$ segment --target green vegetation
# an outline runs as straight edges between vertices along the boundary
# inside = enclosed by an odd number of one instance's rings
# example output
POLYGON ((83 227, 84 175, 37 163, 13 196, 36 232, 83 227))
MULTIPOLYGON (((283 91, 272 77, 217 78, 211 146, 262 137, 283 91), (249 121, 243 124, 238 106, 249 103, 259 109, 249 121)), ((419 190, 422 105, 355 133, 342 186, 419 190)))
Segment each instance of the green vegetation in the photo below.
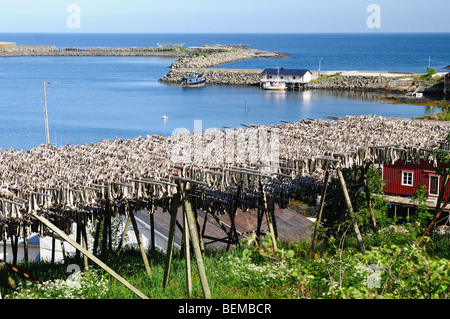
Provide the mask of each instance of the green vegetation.
MULTIPOLYGON (((422 105, 426 107, 426 112, 427 114, 421 117, 413 118, 414 119, 432 120, 449 121, 450 119, 450 101, 443 99, 431 99, 425 98, 413 99, 409 97, 399 96, 393 97, 381 98, 377 99, 382 103, 395 104, 422 105)), ((441 81, 434 85, 443 85, 441 81)))
POLYGON ((425 74, 417 75, 414 79, 414 80, 423 81, 427 81, 433 78, 433 75, 437 73, 437 70, 434 68, 427 68, 427 72, 425 74))
MULTIPOLYGON (((330 238, 317 246, 315 256, 309 257, 310 241, 299 241, 281 244, 277 250, 273 250, 269 234, 259 244, 253 236, 245 242, 246 248, 238 248, 228 253, 206 251, 205 264, 212 297, 216 299, 249 299, 314 298, 449 298, 449 236, 431 235, 423 246, 415 246, 419 233, 413 231, 414 227, 392 226, 382 229, 378 234, 364 235, 364 242, 368 250, 364 253, 359 253, 355 238, 348 234, 342 237, 330 238)), ((102 270, 97 269, 71 275, 66 272, 67 264, 29 263, 18 266, 22 269, 41 277, 42 286, 16 277, 19 286, 15 291, 2 287, 2 298, 26 299, 37 298, 131 299, 137 296, 102 270)), ((108 264, 118 271, 121 275, 150 298, 167 299, 186 299, 187 295, 184 260, 177 254, 174 260, 169 284, 165 290, 162 287, 164 268, 164 254, 157 252, 148 252, 152 270, 152 278, 147 277, 140 254, 137 250, 129 249, 111 257, 108 264)), ((193 298, 203 298, 198 275, 195 265, 192 269, 193 289, 193 298)))
POLYGON ((311 80, 311 82, 316 82, 321 81, 332 78, 341 76, 341 74, 340 73, 336 73, 331 75, 325 76, 323 76, 316 79, 311 80))
MULTIPOLYGON (((382 299, 448 299, 450 295, 450 236, 431 232, 422 240, 424 230, 430 223, 432 216, 423 204, 426 200, 424 187, 420 187, 414 197, 420 204, 409 220, 388 215, 388 205, 382 194, 383 181, 376 167, 368 166, 364 170, 356 169, 343 170, 344 175, 364 242, 365 252, 361 251, 344 205, 338 181, 331 179, 323 215, 323 225, 319 233, 319 242, 311 255, 311 241, 306 239, 287 243, 280 243, 274 248, 270 233, 258 241, 254 234, 230 251, 205 251, 204 263, 212 298, 217 299, 246 299, 317 298, 334 299, 347 298, 382 299), (370 206, 365 193, 364 179, 370 192, 370 206), (376 217, 376 229, 372 223, 371 213, 376 217)), ((88 271, 72 274, 67 272, 68 265, 77 263, 74 256, 62 263, 54 264, 41 262, 23 263, 17 267, 43 282, 42 285, 28 281, 11 270, 10 274, 19 286, 14 290, 5 284, 0 285, 2 297, 12 299, 46 298, 127 299, 138 298, 135 294, 108 274, 91 263, 88 271)), ((158 299, 187 299, 185 263, 180 251, 175 252, 168 286, 163 290, 165 254, 158 251, 148 250, 147 254, 152 272, 151 278, 147 275, 140 253, 137 249, 125 248, 117 252, 109 252, 105 258, 108 265, 148 297, 158 299)), ((192 253, 192 299, 203 298, 201 285, 192 253)), ((447 165, 450 161, 450 154, 435 153, 447 165)), ((448 169, 436 171, 447 181, 448 169)))
POLYGON ((416 118, 418 119, 431 120, 450 121, 450 102, 448 101, 443 100, 441 101, 432 101, 428 104, 432 106, 427 106, 427 111, 431 114, 427 114, 422 117, 416 118), (438 112, 435 112, 436 109, 442 109, 438 112))

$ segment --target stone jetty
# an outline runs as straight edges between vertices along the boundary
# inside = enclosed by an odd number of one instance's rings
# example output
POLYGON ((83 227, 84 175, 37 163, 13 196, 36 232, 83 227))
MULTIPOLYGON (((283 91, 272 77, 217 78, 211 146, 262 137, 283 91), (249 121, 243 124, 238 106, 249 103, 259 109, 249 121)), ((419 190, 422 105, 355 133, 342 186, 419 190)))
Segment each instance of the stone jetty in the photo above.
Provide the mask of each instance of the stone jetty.
POLYGON ((198 52, 177 60, 170 65, 170 69, 191 68, 204 68, 216 66, 228 63, 250 59, 265 58, 284 58, 288 57, 284 53, 263 51, 255 49, 245 49, 236 48, 225 51, 217 51, 213 52, 203 51, 198 52))
POLYGON ((306 89, 333 90, 358 91, 386 92, 406 94, 407 93, 413 93, 436 94, 442 93, 442 90, 439 78, 427 80, 417 80, 416 74, 412 74, 408 76, 378 76, 360 75, 356 74, 350 76, 337 74, 333 76, 315 80, 307 84, 306 89))
POLYGON ((208 84, 225 85, 254 86, 260 86, 260 80, 261 70, 250 70, 228 69, 204 68, 192 69, 182 68, 180 69, 172 69, 159 81, 169 84, 180 84, 182 78, 187 76, 193 72, 198 72, 203 73, 206 77, 208 84))
POLYGON ((168 48, 152 47, 126 47, 112 48, 102 47, 86 48, 72 47, 60 48, 48 45, 12 45, 9 47, 0 47, 0 57, 34 56, 152 56, 174 58, 186 57, 189 53, 188 50, 181 47, 168 48))
MULTIPOLYGON (((222 52, 217 51, 211 54, 199 52, 195 55, 191 54, 175 61, 169 66, 170 71, 159 80, 168 84, 180 84, 182 78, 196 72, 202 73, 206 76, 208 84, 250 86, 260 86, 261 69, 243 69, 213 68, 216 66, 237 61, 259 58, 287 58, 285 54, 278 52, 270 52, 251 49, 242 49, 232 49, 222 52)), ((304 89, 317 90, 367 91, 372 92, 384 92, 404 94, 409 93, 442 94, 442 89, 439 78, 433 78, 429 80, 418 80, 417 74, 392 72, 358 71, 349 71, 323 72, 320 78, 317 71, 313 71, 313 81, 305 85, 304 89)))
POLYGON ((212 67, 228 63, 250 59, 269 58, 287 58, 286 54, 279 52, 270 52, 253 49, 233 48, 223 51, 216 51, 212 52, 206 51, 200 51, 195 54, 180 58, 172 63, 169 67, 170 71, 164 76, 159 81, 170 84, 179 84, 182 78, 194 72, 205 73, 208 84, 229 85, 259 85, 260 81, 260 75, 263 70, 233 69, 218 69, 212 67))

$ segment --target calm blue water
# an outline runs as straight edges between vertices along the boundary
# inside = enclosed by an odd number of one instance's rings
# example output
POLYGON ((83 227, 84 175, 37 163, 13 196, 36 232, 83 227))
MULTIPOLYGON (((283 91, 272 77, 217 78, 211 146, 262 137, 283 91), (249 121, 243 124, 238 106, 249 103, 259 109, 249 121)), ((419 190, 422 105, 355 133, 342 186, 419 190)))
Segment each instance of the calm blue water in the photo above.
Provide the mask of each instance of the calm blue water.
MULTIPOLYGON (((202 120, 203 128, 228 126, 235 127, 245 124, 278 124, 280 120, 295 121, 306 118, 322 118, 327 115, 337 116, 371 114, 393 117, 405 117, 420 116, 428 111, 422 106, 380 104, 361 94, 307 91, 303 92, 270 92, 247 87, 208 86, 198 89, 186 89, 157 82, 166 72, 173 59, 137 57, 15 57, 0 59, 0 149, 14 148, 29 149, 45 142, 43 81, 55 81, 59 83, 47 84, 47 100, 51 143, 59 145, 63 143, 83 144, 111 138, 132 138, 149 134, 169 135, 177 128, 194 129, 194 120, 202 120), (162 120, 163 115, 168 116, 168 120, 162 120)), ((289 53, 290 59, 262 59, 230 63, 227 67, 244 68, 287 67, 317 69, 318 58, 322 57, 322 70, 376 70, 422 72, 428 65, 428 56, 431 56, 432 66, 439 68, 450 64, 450 34, 403 35, 399 34, 340 35, 322 34, 179 34, 0 34, 0 41, 12 41, 18 44, 45 44, 61 47, 75 46, 82 47, 96 47, 156 46, 156 43, 184 43, 186 47, 207 44, 249 44, 254 48, 289 53)))

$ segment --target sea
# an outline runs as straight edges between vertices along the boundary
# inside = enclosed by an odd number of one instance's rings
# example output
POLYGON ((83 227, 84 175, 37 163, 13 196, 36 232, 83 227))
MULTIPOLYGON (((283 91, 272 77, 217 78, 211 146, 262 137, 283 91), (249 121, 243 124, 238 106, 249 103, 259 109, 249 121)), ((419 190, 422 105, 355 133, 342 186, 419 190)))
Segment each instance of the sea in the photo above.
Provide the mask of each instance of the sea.
MULTIPOLYGON (((257 87, 208 85, 202 88, 186 89, 157 81, 169 71, 168 66, 176 59, 155 57, 0 57, 0 148, 4 150, 13 149, 29 150, 46 142, 43 82, 56 82, 46 84, 46 96, 50 142, 55 146, 93 143, 106 139, 130 139, 154 134, 168 136, 179 130, 192 130, 200 124, 202 129, 233 127, 254 124, 280 124, 284 121, 292 122, 310 118, 324 120, 326 116, 367 115, 408 118, 422 116, 439 110, 418 105, 382 103, 375 98, 383 95, 352 92, 322 91, 297 91, 277 92, 265 91, 257 87)), ((160 34, 14 33, 0 33, 0 41, 14 42, 18 44, 51 45, 62 48, 71 47, 138 47, 155 46, 159 43, 183 43, 185 47, 209 44, 245 44, 257 49, 285 52, 289 59, 257 59, 230 63, 219 67, 244 69, 249 68, 261 69, 279 67, 318 70, 320 60, 322 70, 348 70, 414 72, 425 72, 429 65, 444 73, 444 67, 450 64, 450 33, 348 34, 160 34)))

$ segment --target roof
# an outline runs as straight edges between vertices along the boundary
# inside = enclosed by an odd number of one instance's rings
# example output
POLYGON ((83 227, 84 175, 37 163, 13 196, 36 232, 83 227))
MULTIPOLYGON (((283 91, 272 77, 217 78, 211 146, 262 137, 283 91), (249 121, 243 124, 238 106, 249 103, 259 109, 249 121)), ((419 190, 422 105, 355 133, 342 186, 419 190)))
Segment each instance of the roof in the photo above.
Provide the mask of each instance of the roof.
MULTIPOLYGON (((279 240, 283 242, 296 241, 302 238, 307 239, 311 238, 313 231, 313 222, 304 216, 288 208, 280 208, 275 204, 275 216, 278 232, 279 240)), ((203 239, 206 246, 212 249, 222 249, 227 246, 228 236, 216 221, 210 216, 208 216, 203 239)), ((257 209, 245 211, 237 209, 235 217, 235 225, 240 241, 245 238, 249 237, 254 230, 256 233, 257 223, 257 209)), ((157 208, 154 212, 155 229, 164 235, 168 237, 170 225, 170 214, 161 208, 157 208)), ((221 223, 229 230, 231 223, 229 214, 218 214, 217 216, 221 223)), ((199 225, 203 225, 205 218, 205 213, 202 209, 197 209, 197 218, 199 225)), ((176 229, 175 242, 181 245, 182 234, 178 226, 176 229)), ((184 208, 178 207, 177 220, 180 226, 183 224, 182 213, 184 208)), ((268 232, 268 228, 265 216, 264 215, 261 225, 261 231, 265 233, 268 232)), ((145 216, 145 212, 140 213, 144 221, 149 219, 145 216)))
POLYGON ((269 69, 264 69, 263 74, 277 75, 279 71, 280 76, 281 75, 295 75, 302 76, 306 74, 308 72, 312 73, 312 72, 306 69, 286 69, 282 68, 278 69, 273 69, 267 68, 269 69))

